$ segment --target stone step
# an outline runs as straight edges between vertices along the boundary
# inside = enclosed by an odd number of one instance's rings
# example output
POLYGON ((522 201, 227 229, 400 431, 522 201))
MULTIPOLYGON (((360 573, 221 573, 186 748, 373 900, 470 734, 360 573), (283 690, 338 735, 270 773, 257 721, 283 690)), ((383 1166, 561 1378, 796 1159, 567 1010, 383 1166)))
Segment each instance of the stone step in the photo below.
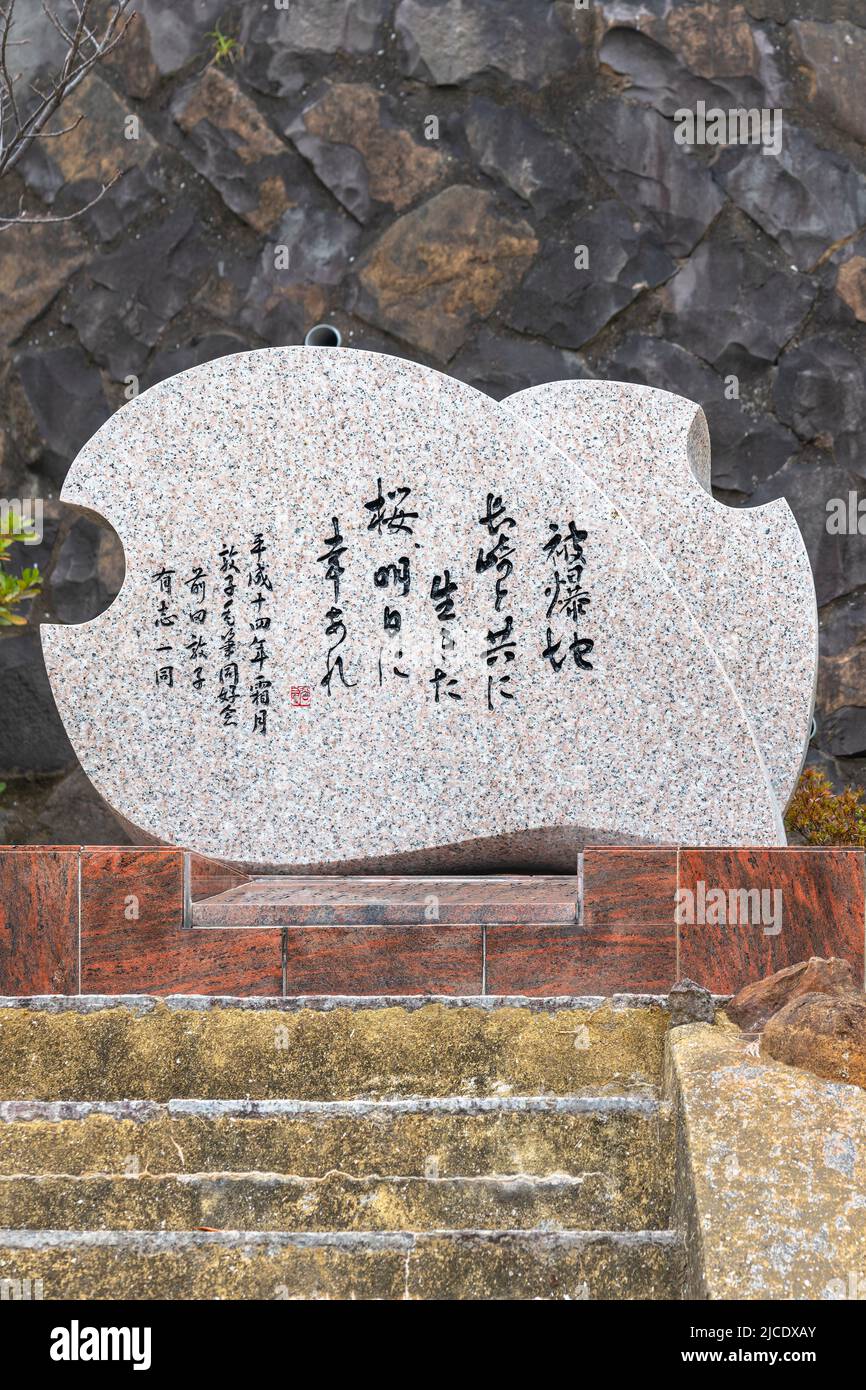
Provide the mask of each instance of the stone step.
POLYGON ((260 1171, 254 1172, 79 1176, 55 1175, 0 1177, 0 1225, 32 1229, 123 1230, 379 1231, 449 1229, 636 1230, 665 1228, 670 1218, 670 1194, 621 1183, 616 1172, 601 1171, 543 1176, 422 1177, 382 1176, 350 1177, 336 1171, 318 1179, 260 1171))
POLYGON ((671 1105, 647 1095, 560 1097, 457 1097, 362 1101, 249 1101, 201 1100, 89 1102, 0 1102, 0 1175, 99 1174, 272 1171, 316 1179, 336 1170, 352 1178, 375 1174, 411 1177, 478 1177, 491 1174, 538 1176, 598 1171, 615 1175, 622 1190, 654 1190, 659 1201, 668 1192, 673 1161, 671 1105))
POLYGON ((680 1236, 670 1231, 608 1232, 431 1231, 423 1233, 80 1232, 0 1230, 0 1279, 41 1280, 44 1299, 295 1299, 495 1299, 676 1299, 681 1296, 685 1256, 680 1236))
POLYGON ((201 997, 48 997, 39 1000, 9 999, 0 1002, 0 1099, 86 1100, 204 1098, 281 1098, 335 1100, 359 1097, 570 1094, 652 1088, 660 1081, 667 1013, 658 1001, 638 996, 573 999, 450 998, 302 999, 232 1001, 201 997))
POLYGON ((381 925, 494 923, 505 924, 569 924, 578 921, 579 885, 577 876, 497 876, 487 877, 356 877, 262 876, 191 903, 192 926, 211 927, 286 927, 320 925, 381 925))

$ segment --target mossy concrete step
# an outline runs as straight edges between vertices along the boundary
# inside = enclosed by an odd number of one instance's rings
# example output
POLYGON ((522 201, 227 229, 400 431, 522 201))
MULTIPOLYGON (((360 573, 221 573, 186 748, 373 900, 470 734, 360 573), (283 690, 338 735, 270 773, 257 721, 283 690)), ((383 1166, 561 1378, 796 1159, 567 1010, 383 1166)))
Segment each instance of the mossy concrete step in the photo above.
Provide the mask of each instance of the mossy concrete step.
POLYGON ((615 1172, 594 1171, 575 1175, 425 1178, 397 1176, 350 1177, 337 1171, 317 1179, 261 1171, 245 1173, 71 1176, 58 1175, 0 1177, 0 1226, 89 1230, 149 1230, 368 1231, 452 1229, 656 1229, 668 1226, 670 1202, 634 1186, 623 1191, 615 1172))
POLYGON ((372 1174, 426 1177, 475 1177, 492 1174, 537 1176, 597 1172, 614 1177, 626 1201, 643 1192, 654 1209, 668 1198, 674 1161, 671 1104, 643 1095, 620 1096, 407 1098, 373 1101, 244 1101, 204 1100, 88 1102, 0 1102, 0 1174, 140 1174, 269 1171, 316 1178, 335 1170, 356 1178, 372 1174))
POLYGON ((87 1232, 0 1230, 0 1279, 42 1279, 45 1299, 390 1299, 570 1299, 676 1299, 681 1296, 684 1256, 681 1238, 673 1232, 516 1232, 508 1231, 385 1233, 87 1232))
POLYGON ((268 1000, 269 1007, 238 1007, 238 1001, 186 998, 56 998, 2 1001, 0 1008, 0 1099, 55 1099, 290 1098, 323 1100, 410 1095, 566 1094, 654 1086, 661 1078, 666 1011, 658 1002, 617 996, 606 1000, 419 999, 342 1001, 268 1000))

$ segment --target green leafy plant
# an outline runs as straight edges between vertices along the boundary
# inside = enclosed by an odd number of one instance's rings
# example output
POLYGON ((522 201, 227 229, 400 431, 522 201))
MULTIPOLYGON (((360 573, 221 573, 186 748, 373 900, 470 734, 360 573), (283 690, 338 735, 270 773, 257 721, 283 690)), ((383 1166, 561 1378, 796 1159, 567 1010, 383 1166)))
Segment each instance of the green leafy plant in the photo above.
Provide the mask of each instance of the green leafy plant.
POLYGON ((807 845, 840 845, 866 847, 866 808, 863 804, 863 789, 847 787, 840 793, 834 793, 827 777, 816 768, 808 768, 802 773, 785 815, 786 828, 799 834, 807 845))
POLYGON ((224 34, 217 25, 214 30, 208 32, 207 37, 213 39, 214 43, 212 61, 219 65, 225 60, 233 61, 238 44, 236 39, 224 34))
MULTIPOLYGON (((14 610, 19 605, 37 596, 41 591, 41 578, 37 566, 28 566, 23 569, 20 575, 13 575, 0 568, 0 626, 21 626, 26 624, 26 618, 14 610)), ((0 566, 7 564, 10 558, 8 553, 12 545, 21 541, 35 539, 35 532, 27 525, 10 516, 0 532, 0 566)))

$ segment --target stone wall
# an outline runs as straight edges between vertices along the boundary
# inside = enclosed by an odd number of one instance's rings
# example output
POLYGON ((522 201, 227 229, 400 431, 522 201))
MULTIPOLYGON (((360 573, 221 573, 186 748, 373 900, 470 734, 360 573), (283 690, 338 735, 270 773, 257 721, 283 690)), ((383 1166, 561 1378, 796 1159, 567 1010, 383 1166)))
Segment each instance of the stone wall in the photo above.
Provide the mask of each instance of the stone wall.
MULTIPOLYGON (((822 616, 822 657, 814 759, 838 782, 866 782, 866 539, 828 529, 828 503, 866 490, 866 13, 860 0, 654 0, 580 4, 534 0, 325 0, 225 5, 224 0, 138 0, 139 19, 115 56, 73 96, 67 115, 83 117, 67 136, 40 144, 0 189, 0 210, 67 213, 86 204, 118 168, 122 176, 91 210, 69 223, 0 230, 0 496, 46 498, 44 542, 26 553, 48 576, 28 629, 1 634, 0 774, 10 783, 0 801, 4 839, 101 842, 127 838, 86 785, 52 706, 33 623, 86 620, 107 606, 122 580, 123 561, 111 532, 55 502, 67 466, 82 443, 130 391, 230 351, 297 342, 319 320, 339 326, 346 344, 404 355, 451 373, 496 396, 559 376, 619 378, 664 387, 701 401, 710 423, 716 496, 735 506, 787 497, 807 538, 822 616), (675 111, 703 100, 709 107, 782 109, 784 137, 778 158, 752 146, 686 148, 675 141, 675 111), (215 29, 237 42, 224 62, 214 62, 215 29), (588 248, 589 269, 578 268, 575 247, 588 248)), ((32 72, 56 56, 57 37, 34 0, 18 0, 27 39, 17 63, 32 72)))

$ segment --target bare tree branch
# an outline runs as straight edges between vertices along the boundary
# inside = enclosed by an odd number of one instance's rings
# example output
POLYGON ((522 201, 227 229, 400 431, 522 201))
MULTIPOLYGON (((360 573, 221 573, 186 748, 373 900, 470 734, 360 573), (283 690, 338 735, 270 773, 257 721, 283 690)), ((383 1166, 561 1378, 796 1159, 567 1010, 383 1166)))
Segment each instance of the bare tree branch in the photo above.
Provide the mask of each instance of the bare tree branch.
MULTIPOLYGON (((37 99, 32 109, 27 111, 15 89, 22 76, 11 71, 9 64, 9 49, 21 42, 11 37, 16 0, 7 0, 0 7, 0 179, 14 168, 34 140, 59 137, 75 129, 82 116, 60 130, 46 129, 62 104, 94 67, 111 53, 122 40, 136 14, 127 12, 133 0, 118 0, 99 30, 94 30, 89 22, 95 0, 70 0, 76 21, 63 22, 46 1, 42 0, 43 13, 67 47, 58 71, 48 75, 46 92, 33 82, 28 83, 29 90, 37 99)), ((67 221, 93 207, 93 201, 78 212, 61 217, 25 217, 21 211, 15 218, 0 217, 0 227, 33 222, 67 221)), ((95 202, 115 183, 119 173, 102 190, 95 202)))
POLYGON ((41 216, 27 216, 23 208, 23 194, 22 200, 19 204, 19 213, 13 218, 8 218, 0 215, 0 235, 5 230, 14 226, 61 223, 71 221, 81 216, 98 203, 109 189, 117 182, 122 172, 118 170, 113 176, 87 204, 71 213, 63 215, 54 214, 41 216))
POLYGON ((15 0, 10 0, 6 11, 0 10, 0 21, 3 25, 2 41, 0 41, 0 149, 5 150, 8 143, 6 136, 6 114, 3 109, 2 97, 6 97, 15 126, 20 127, 20 120, 14 92, 14 80, 9 76, 7 58, 15 0))

